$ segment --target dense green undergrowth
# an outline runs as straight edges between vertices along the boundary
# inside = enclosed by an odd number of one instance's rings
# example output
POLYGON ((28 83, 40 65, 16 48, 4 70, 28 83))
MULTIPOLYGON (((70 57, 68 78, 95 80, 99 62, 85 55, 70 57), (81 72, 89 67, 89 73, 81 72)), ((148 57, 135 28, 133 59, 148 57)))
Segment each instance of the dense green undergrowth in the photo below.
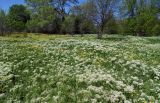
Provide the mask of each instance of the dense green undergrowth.
POLYGON ((160 102, 160 37, 149 37, 141 38, 143 37, 121 36, 107 36, 102 40, 96 40, 93 35, 85 37, 81 37, 77 36, 74 37, 58 35, 56 36, 34 35, 27 35, 23 36, 0 37, 0 103, 133 103, 156 102, 160 102))

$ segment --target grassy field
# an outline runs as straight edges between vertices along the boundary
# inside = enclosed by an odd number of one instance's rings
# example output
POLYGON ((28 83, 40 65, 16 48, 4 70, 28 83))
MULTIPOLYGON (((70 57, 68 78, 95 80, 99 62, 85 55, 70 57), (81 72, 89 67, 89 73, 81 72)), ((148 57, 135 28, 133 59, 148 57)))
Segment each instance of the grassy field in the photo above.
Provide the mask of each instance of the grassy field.
POLYGON ((52 36, 27 34, 19 36, 15 35, 8 37, 0 37, 0 103, 149 103, 147 102, 156 103, 160 103, 160 37, 147 37, 117 36, 104 36, 104 40, 96 40, 93 35, 82 38, 78 36, 73 37, 60 35, 52 36))

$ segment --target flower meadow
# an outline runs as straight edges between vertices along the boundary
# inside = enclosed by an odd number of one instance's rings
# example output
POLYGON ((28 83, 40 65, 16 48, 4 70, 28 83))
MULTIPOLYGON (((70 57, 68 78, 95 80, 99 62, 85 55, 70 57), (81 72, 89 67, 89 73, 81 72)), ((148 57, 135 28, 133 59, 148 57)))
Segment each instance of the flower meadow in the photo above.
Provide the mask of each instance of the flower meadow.
POLYGON ((160 37, 149 37, 115 36, 108 36, 101 40, 96 40, 93 35, 85 37, 53 36, 37 36, 17 37, 0 37, 0 103, 150 103, 160 103, 160 37))

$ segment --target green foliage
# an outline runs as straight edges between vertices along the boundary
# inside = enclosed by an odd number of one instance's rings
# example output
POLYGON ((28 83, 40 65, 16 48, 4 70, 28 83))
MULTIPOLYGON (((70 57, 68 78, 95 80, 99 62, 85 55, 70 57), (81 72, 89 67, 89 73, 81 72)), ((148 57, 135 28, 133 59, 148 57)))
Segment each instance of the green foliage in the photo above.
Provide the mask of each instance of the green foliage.
POLYGON ((160 35, 158 30, 160 23, 160 18, 159 14, 160 8, 160 4, 159 0, 87 0, 86 2, 78 4, 78 0, 25 0, 27 6, 21 5, 15 5, 11 6, 8 13, 7 13, 4 18, 4 14, 5 13, 1 12, 0 19, 1 19, 0 23, 1 34, 7 31, 20 32, 24 31, 29 32, 44 33, 53 34, 57 33, 72 34, 83 34, 98 33, 97 38, 102 38, 102 33, 113 34, 121 34, 121 33, 125 34, 141 36, 147 36, 160 35))
POLYGON ((131 35, 135 34, 135 30, 136 22, 135 18, 130 19, 132 18, 127 18, 129 19, 124 19, 126 20, 122 21, 122 25, 123 29, 122 32, 124 32, 126 34, 131 34, 131 35))
POLYGON ((157 6, 156 2, 158 1, 154 0, 147 3, 145 0, 141 0, 140 2, 137 0, 130 0, 134 2, 129 2, 129 0, 125 0, 125 7, 126 7, 128 8, 124 10, 127 11, 127 15, 130 16, 124 20, 124 33, 137 35, 140 36, 149 36, 154 35, 156 34, 152 32, 155 31, 153 32, 157 31, 158 33, 157 29, 159 27, 155 25, 159 25, 159 23, 160 19, 159 21, 157 14, 158 16, 158 10, 156 4, 157 6))
POLYGON ((81 21, 83 22, 80 24, 80 30, 82 34, 91 34, 96 33, 96 28, 93 22, 92 21, 85 18, 81 21))
POLYGON ((158 24, 153 27, 151 33, 152 31, 152 35, 159 36, 160 34, 160 25, 158 24))
POLYGON ((117 34, 119 29, 118 25, 118 21, 117 23, 116 20, 113 14, 111 13, 109 18, 108 19, 108 20, 105 25, 104 32, 104 33, 111 34, 117 34))
POLYGON ((71 34, 74 33, 74 30, 75 18, 72 14, 71 16, 67 16, 65 19, 65 20, 62 25, 61 32, 63 33, 67 33, 71 34))
POLYGON ((29 11, 27 11, 26 7, 22 5, 14 5, 10 8, 9 13, 7 17, 7 22, 10 28, 14 31, 21 31, 25 30, 25 26, 26 22, 30 19, 30 16, 29 11))
POLYGON ((4 11, 0 9, 0 35, 4 35, 4 33, 5 33, 7 28, 6 27, 6 16, 4 11))
POLYGON ((96 31, 95 26, 92 21, 89 20, 84 17, 83 17, 79 15, 71 15, 66 17, 64 22, 62 24, 62 33, 77 34, 84 34, 95 33, 96 31))
POLYGON ((54 22, 52 21, 55 21, 56 17, 55 11, 54 11, 53 7, 49 6, 39 6, 36 12, 37 13, 32 14, 31 16, 31 20, 27 22, 27 30, 31 32, 44 32, 42 33, 49 31, 51 31, 46 29, 50 29, 47 27, 54 22))
POLYGON ((7 16, 7 23, 10 28, 14 31, 24 31, 25 29, 25 25, 30 18, 30 13, 29 12, 24 5, 12 5, 14 6, 10 7, 9 12, 7 16))

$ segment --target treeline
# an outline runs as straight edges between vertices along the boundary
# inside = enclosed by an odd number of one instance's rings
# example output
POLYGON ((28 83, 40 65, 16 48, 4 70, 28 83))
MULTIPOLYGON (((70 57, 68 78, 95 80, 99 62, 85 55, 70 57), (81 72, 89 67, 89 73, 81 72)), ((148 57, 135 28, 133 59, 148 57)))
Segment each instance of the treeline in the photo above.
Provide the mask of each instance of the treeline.
POLYGON ((11 6, 8 12, 6 13, 2 10, 0 10, 0 34, 3 35, 7 33, 18 32, 44 33, 49 34, 81 34, 83 37, 83 34, 89 34, 94 33, 98 34, 97 38, 101 38, 103 34, 122 34, 142 36, 153 36, 160 35, 160 0, 87 0, 83 3, 79 3, 78 0, 25 0, 26 5, 15 5, 11 6))

